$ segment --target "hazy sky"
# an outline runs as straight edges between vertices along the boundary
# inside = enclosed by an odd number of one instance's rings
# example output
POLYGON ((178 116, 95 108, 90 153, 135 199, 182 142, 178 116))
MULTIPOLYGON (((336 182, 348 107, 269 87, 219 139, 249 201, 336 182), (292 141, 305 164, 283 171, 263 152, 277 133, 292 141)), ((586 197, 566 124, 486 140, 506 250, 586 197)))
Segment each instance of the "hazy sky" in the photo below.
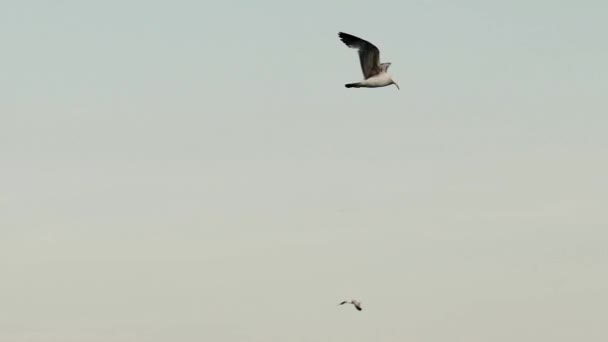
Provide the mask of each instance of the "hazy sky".
POLYGON ((608 341, 608 70, 607 1, 249 1, 47 1, 3 1, 0 5, 0 39, 2 43, 0 89, 0 342, 124 342, 128 341, 299 342, 539 342, 608 341), (347 89, 342 85, 362 78, 356 54, 336 38, 341 30, 376 43, 401 88, 347 89), (336 306, 340 300, 360 298, 365 311, 336 306))

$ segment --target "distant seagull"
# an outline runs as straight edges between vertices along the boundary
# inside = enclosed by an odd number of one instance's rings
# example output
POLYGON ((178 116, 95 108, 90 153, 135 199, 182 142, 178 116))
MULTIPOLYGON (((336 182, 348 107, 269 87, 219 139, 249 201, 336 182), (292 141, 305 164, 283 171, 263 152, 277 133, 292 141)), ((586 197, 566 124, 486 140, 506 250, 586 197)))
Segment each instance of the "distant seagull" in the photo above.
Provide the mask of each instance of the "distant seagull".
POLYGON ((355 308, 359 311, 363 310, 362 309, 361 302, 358 301, 353 299, 353 300, 348 301, 344 301, 339 304, 339 305, 348 304, 353 304, 355 308))
POLYGON ((394 84, 399 89, 398 84, 387 74, 387 70, 392 63, 380 63, 380 53, 377 47, 367 41, 347 33, 339 32, 338 36, 348 47, 358 49, 361 67, 364 76, 364 80, 360 82, 345 84, 345 87, 350 88, 354 87, 357 88, 363 87, 372 88, 388 86, 394 84))

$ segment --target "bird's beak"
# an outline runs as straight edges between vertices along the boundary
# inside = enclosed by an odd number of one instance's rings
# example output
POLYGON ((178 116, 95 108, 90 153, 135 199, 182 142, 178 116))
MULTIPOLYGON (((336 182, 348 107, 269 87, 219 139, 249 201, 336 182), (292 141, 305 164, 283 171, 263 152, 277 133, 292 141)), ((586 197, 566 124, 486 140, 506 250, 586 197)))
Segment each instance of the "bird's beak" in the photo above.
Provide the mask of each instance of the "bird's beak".
POLYGON ((399 91, 400 89, 398 85, 394 80, 393 83, 398 89, 399 91))

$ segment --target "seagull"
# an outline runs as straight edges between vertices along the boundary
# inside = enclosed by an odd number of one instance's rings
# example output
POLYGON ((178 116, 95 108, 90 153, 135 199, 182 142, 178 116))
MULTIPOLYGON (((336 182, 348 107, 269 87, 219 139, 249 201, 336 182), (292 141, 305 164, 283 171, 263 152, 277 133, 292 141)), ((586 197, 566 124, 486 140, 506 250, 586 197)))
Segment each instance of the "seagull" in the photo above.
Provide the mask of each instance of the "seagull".
POLYGON ((359 55, 362 72, 363 72, 364 80, 359 82, 344 84, 346 88, 358 88, 363 87, 372 88, 388 86, 393 84, 399 89, 398 84, 387 74, 387 70, 392 63, 380 63, 380 53, 377 47, 367 41, 344 32, 339 32, 338 36, 346 46, 357 49, 359 55))
POLYGON ((344 301, 339 304, 339 305, 348 304, 353 304, 355 308, 359 311, 363 310, 362 309, 361 304, 361 302, 353 299, 353 300, 348 301, 344 301))

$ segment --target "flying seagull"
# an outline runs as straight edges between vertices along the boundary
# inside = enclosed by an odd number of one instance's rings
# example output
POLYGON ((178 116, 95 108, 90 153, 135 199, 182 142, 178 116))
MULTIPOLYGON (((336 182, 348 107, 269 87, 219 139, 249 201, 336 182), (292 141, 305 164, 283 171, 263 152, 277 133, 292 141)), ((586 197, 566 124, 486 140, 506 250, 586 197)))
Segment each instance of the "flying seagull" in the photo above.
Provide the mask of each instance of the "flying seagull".
POLYGON ((348 304, 353 304, 355 308, 359 311, 363 310, 362 309, 361 302, 358 301, 353 299, 353 300, 348 301, 344 301, 339 304, 339 305, 348 304))
POLYGON ((339 32, 338 36, 348 47, 358 49, 361 67, 364 76, 364 80, 359 82, 345 84, 345 88, 358 88, 363 87, 372 88, 388 86, 393 84, 399 89, 398 84, 387 74, 387 70, 392 63, 380 63, 380 53, 377 47, 367 41, 352 35, 343 32, 339 32))

